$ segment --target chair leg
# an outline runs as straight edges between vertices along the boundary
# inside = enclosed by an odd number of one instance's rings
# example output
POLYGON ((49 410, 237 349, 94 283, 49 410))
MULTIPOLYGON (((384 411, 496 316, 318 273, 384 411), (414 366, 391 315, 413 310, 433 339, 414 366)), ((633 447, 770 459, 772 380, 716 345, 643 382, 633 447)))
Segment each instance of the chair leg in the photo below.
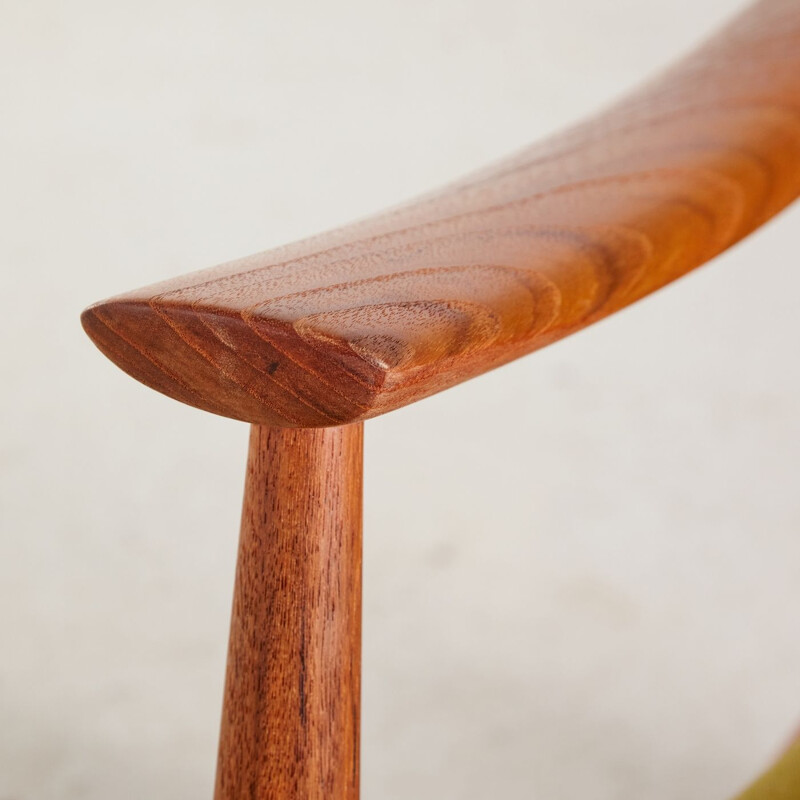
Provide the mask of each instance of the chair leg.
POLYGON ((215 800, 357 800, 359 793, 360 669, 361 651, 361 551, 363 423, 334 428, 318 429, 275 429, 253 425, 251 432, 229 646, 215 793, 215 800))

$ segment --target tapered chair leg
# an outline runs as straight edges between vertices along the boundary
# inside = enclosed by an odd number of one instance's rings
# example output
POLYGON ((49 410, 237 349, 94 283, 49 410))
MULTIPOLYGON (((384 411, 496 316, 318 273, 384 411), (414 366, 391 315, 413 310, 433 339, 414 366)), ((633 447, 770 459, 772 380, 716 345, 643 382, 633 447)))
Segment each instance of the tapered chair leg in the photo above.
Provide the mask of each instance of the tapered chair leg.
POLYGON ((337 428, 317 429, 276 429, 253 425, 251 433, 230 637, 215 794, 215 800, 357 800, 359 792, 360 665, 361 649, 361 552, 363 424, 359 423, 337 428))

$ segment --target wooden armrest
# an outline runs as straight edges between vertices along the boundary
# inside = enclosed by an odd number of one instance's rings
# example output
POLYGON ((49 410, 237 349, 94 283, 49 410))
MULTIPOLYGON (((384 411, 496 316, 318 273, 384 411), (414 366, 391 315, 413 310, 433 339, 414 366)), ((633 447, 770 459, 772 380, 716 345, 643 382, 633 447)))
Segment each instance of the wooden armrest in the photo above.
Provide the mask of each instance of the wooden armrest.
POLYGON ((432 195, 333 232, 123 295, 88 308, 81 317, 86 331, 108 357, 140 381, 176 399, 219 414, 259 424, 286 427, 330 426, 368 418, 410 403, 535 350, 595 322, 699 266, 761 225, 800 194, 800 1, 761 0, 689 57, 606 112, 432 195))

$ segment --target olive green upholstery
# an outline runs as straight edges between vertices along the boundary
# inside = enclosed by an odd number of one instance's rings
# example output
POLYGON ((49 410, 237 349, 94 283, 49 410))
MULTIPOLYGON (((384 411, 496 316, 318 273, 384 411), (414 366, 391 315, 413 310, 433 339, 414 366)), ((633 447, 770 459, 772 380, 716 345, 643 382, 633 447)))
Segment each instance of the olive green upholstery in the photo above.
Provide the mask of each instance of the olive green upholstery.
POLYGON ((746 790, 735 799, 738 800, 800 800, 800 741, 798 741, 778 760, 774 766, 757 780, 746 790))

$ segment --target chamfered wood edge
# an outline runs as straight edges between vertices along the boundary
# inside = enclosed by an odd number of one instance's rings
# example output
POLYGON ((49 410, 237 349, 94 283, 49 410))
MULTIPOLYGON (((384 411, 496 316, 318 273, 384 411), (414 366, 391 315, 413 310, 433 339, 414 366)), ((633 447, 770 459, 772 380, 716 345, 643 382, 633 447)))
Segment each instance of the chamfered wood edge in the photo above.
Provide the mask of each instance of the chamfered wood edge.
POLYGON ((772 217, 800 194, 800 5, 792 0, 761 0, 689 57, 609 110, 451 187, 360 223, 281 248, 139 290, 93 305, 82 314, 83 327, 102 352, 130 375, 165 394, 202 409, 249 422, 276 427, 326 427, 366 419, 413 402, 531 352, 606 317, 715 257, 772 217))

